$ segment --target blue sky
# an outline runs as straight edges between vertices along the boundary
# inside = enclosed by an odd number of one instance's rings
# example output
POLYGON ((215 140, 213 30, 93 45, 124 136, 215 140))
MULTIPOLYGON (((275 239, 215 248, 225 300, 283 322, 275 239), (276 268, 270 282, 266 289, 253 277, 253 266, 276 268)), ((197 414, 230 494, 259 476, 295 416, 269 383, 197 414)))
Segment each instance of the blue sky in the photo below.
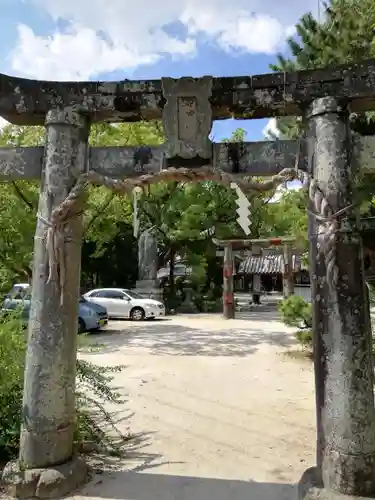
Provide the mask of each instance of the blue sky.
MULTIPOLYGON (((0 0, 0 72, 31 78, 62 80, 91 79, 109 80, 134 79, 207 75, 220 76, 251 75, 270 72, 269 64, 275 62, 277 52, 286 52, 285 38, 293 32, 293 27, 300 16, 307 11, 318 9, 315 0, 231 0, 207 0, 203 2, 196 0, 145 0, 138 2, 127 0, 0 0)), ((247 140, 262 140, 268 120, 230 120, 214 123, 213 134, 215 140, 230 136, 234 128, 241 127, 248 131, 247 140)))

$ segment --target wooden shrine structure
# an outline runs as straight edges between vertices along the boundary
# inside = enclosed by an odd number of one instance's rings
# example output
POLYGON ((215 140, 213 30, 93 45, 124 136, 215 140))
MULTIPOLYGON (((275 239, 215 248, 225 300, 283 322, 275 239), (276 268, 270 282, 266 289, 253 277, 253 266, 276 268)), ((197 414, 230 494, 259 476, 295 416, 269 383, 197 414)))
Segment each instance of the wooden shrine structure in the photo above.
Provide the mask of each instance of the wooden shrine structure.
POLYGON ((233 251, 248 249, 253 255, 259 255, 262 248, 282 247, 283 253, 284 266, 283 279, 284 296, 287 297, 293 294, 294 290, 293 255, 293 245, 296 239, 288 236, 283 238, 253 239, 226 239, 222 240, 214 239, 213 241, 216 246, 224 249, 223 262, 223 315, 226 320, 235 318, 234 276, 233 274, 234 266, 233 251))
POLYGON ((375 137, 361 137, 351 131, 350 114, 375 110, 375 59, 340 67, 297 72, 218 78, 211 77, 109 82, 62 82, 36 81, 0 75, 0 116, 17 125, 45 125, 45 147, 39 148, 1 149, 0 154, 0 176, 3 181, 18 179, 41 179, 35 240, 31 306, 24 388, 22 426, 19 459, 5 466, 3 477, 11 493, 21 498, 44 498, 65 495, 84 480, 87 470, 84 461, 74 455, 76 338, 83 213, 87 183, 104 185, 120 194, 129 194, 135 187, 165 180, 200 182, 210 180, 231 184, 234 179, 244 192, 267 189, 292 178, 296 168, 308 174, 310 190, 309 231, 312 291, 317 420, 317 464, 302 476, 299 493, 301 499, 369 498, 375 496, 375 416, 370 325, 365 287, 360 229, 353 194, 354 177, 358 168, 374 174, 375 137), (302 116, 305 124, 304 136, 298 141, 277 141, 273 143, 212 144, 209 138, 213 120, 232 118, 256 119, 276 116, 302 116), (163 121, 166 143, 157 149, 142 145, 138 148, 89 148, 90 124, 97 122, 130 122, 155 119, 163 121), (275 176, 261 183, 245 176, 275 176))

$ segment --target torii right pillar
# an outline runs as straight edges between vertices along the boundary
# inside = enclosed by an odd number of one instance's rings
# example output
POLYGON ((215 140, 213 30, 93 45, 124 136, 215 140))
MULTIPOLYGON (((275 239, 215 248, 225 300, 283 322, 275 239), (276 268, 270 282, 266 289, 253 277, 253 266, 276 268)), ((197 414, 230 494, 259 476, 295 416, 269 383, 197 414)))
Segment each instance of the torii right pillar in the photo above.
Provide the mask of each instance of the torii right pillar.
POLYGON ((306 114, 308 129, 311 166, 310 193, 310 210, 314 214, 309 222, 310 257, 312 292, 313 322, 313 333, 317 418, 317 466, 306 471, 299 484, 299 497, 310 500, 334 500, 354 498, 373 498, 375 494, 375 419, 371 338, 371 329, 365 287, 363 256, 357 212, 353 206, 353 186, 354 168, 351 162, 351 137, 347 105, 331 97, 324 97, 312 102, 306 114))

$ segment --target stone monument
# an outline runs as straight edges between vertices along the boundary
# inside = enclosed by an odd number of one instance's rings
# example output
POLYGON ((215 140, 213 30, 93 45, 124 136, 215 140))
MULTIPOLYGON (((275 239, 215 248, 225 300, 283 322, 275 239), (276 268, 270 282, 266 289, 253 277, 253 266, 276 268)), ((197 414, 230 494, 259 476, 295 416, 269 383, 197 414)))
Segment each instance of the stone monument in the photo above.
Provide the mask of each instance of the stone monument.
POLYGON ((150 228, 142 232, 138 240, 138 280, 136 283, 136 291, 141 294, 157 300, 162 300, 162 291, 157 283, 158 257, 157 239, 156 237, 154 228, 150 228))

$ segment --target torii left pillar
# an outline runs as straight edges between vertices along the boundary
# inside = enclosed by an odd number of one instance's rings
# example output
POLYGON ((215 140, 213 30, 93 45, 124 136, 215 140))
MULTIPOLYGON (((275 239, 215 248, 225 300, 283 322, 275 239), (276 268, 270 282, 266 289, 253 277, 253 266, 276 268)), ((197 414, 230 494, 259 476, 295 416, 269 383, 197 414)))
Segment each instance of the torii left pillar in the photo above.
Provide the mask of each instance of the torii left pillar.
POLYGON ((233 266, 233 252, 232 245, 233 244, 229 243, 224 246, 223 280, 223 314, 225 319, 234 319, 235 315, 234 287, 233 266))
POLYGON ((65 245, 65 283, 64 300, 61 305, 60 288, 53 282, 48 282, 48 259, 46 245, 46 227, 53 211, 66 197, 75 183, 77 174, 84 171, 86 163, 89 126, 85 117, 70 109, 52 111, 47 114, 45 151, 38 210, 39 216, 35 237, 32 294, 24 383, 20 453, 18 462, 10 462, 4 469, 3 478, 11 494, 20 498, 47 498, 63 496, 77 487, 87 476, 87 468, 83 460, 73 457, 73 440, 76 423, 76 407, 75 392, 77 335, 82 233, 82 204, 75 207, 74 212, 64 226, 65 245))

